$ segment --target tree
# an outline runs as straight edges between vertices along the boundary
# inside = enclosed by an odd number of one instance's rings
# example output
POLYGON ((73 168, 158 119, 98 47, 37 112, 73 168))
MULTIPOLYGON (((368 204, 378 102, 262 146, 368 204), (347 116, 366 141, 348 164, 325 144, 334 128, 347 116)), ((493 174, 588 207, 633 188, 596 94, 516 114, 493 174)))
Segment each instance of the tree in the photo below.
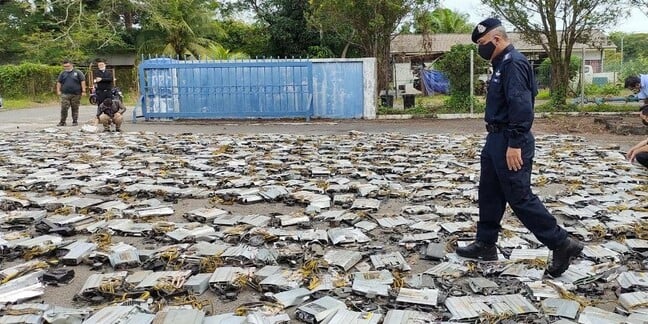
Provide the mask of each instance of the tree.
POLYGON ((229 18, 221 22, 217 22, 223 30, 223 33, 218 35, 214 40, 225 48, 229 49, 232 51, 246 53, 251 57, 259 57, 268 55, 266 50, 268 46, 270 37, 264 25, 260 23, 251 24, 229 18))
POLYGON ((73 0, 65 1, 42 1, 14 0, 0 6, 0 32, 0 38, 11 37, 2 42, 6 45, 0 51, 5 62, 17 61, 47 63, 45 64, 59 63, 64 58, 72 59, 78 63, 86 61, 96 52, 108 47, 121 47, 126 46, 120 34, 119 29, 111 15, 101 15, 99 10, 92 1, 73 0))
POLYGON ((377 82, 379 89, 386 89, 389 81, 388 76, 390 72, 389 59, 389 52, 392 35, 405 17, 418 7, 433 2, 429 0, 360 0, 356 1, 340 0, 311 0, 313 13, 310 18, 312 23, 324 32, 333 32, 346 41, 347 44, 343 53, 352 45, 359 47, 362 55, 376 58, 378 63, 378 78, 377 82))
POLYGON ((432 11, 418 11, 414 12, 414 27, 415 33, 423 34, 428 33, 468 33, 472 31, 473 26, 468 21, 469 16, 466 14, 459 13, 446 8, 437 8, 432 11))
POLYGON ((150 0, 141 4, 144 14, 142 21, 143 29, 137 36, 138 42, 138 51, 142 54, 157 54, 172 55, 184 60, 188 56, 199 57, 207 54, 209 47, 215 44, 209 37, 213 37, 217 31, 213 23, 217 2, 210 0, 150 0))
MULTIPOLYGON (((471 50, 475 53, 478 51, 476 45, 472 44, 467 45, 463 44, 453 45, 449 53, 447 53, 434 65, 447 76, 450 84, 450 96, 445 103, 452 111, 468 111, 471 105, 471 100, 475 100, 471 96, 470 66, 471 62, 470 56, 471 50)), ((479 57, 475 57, 475 70, 479 71, 487 69, 488 63, 479 57)), ((478 85, 478 75, 474 75, 473 85, 478 85)))
POLYGON ((575 42, 586 43, 596 42, 593 37, 600 30, 615 23, 621 17, 628 13, 623 0, 482 0, 483 4, 491 7, 496 15, 502 17, 516 28, 523 36, 527 40, 535 44, 541 44, 553 64, 551 73, 552 77, 550 87, 553 104, 559 107, 565 107, 570 72, 569 64, 575 42))
POLYGON ((414 27, 414 23, 409 21, 405 21, 407 22, 403 22, 398 30, 397 34, 401 35, 406 34, 413 34, 414 27))
POLYGON ((266 54, 270 56, 286 57, 295 56, 307 56, 309 46, 320 45, 319 33, 308 24, 307 18, 310 14, 311 7, 308 0, 242 0, 243 3, 254 11, 261 23, 267 25, 267 32, 269 36, 268 48, 266 54))
POLYGON ((610 34, 610 40, 616 45, 619 52, 623 46, 623 54, 624 62, 634 60, 648 53, 648 34, 644 33, 638 33, 630 34, 619 32, 615 32, 610 34), (623 38, 623 44, 621 43, 623 38))
POLYGON ((208 51, 205 56, 210 59, 217 60, 245 59, 249 59, 249 55, 241 52, 233 52, 225 48, 221 45, 217 44, 212 44, 208 49, 208 51))
POLYGON ((630 0, 630 3, 634 6, 635 6, 647 16, 648 16, 648 0, 630 0))
POLYGON ((631 61, 624 63, 623 68, 621 72, 621 78, 622 80, 629 76, 635 76, 646 73, 648 70, 648 56, 643 56, 631 61))
MULTIPOLYGON (((551 85, 552 75, 552 65, 551 59, 548 58, 543 60, 538 69, 538 72, 536 76, 536 81, 541 87, 545 87, 551 85)), ((570 65, 569 72, 570 70, 569 79, 571 81, 575 79, 582 65, 582 61, 581 57, 577 56, 572 56, 570 60, 570 65)), ((579 87, 571 90, 576 92, 579 87)))
POLYGON ((117 18, 116 21, 122 22, 124 29, 128 32, 132 32, 135 28, 134 26, 139 23, 141 19, 142 13, 139 1, 135 0, 112 0, 110 1, 101 2, 103 6, 102 9, 104 12, 108 12, 117 18))
POLYGON ((4 44, 0 48, 0 57, 2 57, 2 63, 16 62, 23 51, 24 50, 21 43, 14 40, 19 39, 28 31, 30 26, 27 21, 29 14, 27 4, 16 1, 10 1, 0 6, 0 44, 4 44))

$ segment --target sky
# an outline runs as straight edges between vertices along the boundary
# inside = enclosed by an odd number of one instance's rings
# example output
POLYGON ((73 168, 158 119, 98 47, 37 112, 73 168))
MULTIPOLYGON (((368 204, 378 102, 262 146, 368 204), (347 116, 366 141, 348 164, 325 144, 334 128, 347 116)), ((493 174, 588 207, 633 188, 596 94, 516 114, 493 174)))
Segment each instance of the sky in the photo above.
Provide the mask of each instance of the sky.
MULTIPOLYGON (((470 22, 476 24, 488 16, 490 11, 488 8, 481 4, 481 0, 443 0, 441 2, 443 7, 451 9, 458 12, 467 13, 470 15, 470 22)), ((637 9, 634 9, 630 17, 623 19, 613 27, 606 30, 607 32, 618 31, 629 33, 633 33, 637 32, 648 33, 648 16, 637 9)))

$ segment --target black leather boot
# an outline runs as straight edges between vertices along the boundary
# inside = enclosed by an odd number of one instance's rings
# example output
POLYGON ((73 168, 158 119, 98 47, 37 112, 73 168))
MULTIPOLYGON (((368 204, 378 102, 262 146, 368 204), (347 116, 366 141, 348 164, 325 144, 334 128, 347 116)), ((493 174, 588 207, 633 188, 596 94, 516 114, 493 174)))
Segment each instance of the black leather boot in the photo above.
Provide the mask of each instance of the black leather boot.
POLYGON ((582 243, 571 238, 567 238, 566 240, 553 251, 552 262, 547 271, 553 278, 561 276, 569 267, 572 259, 577 256, 582 252, 584 246, 582 243))
POLYGON ((456 249, 457 255, 468 258, 479 259, 485 261, 494 261, 498 259, 497 250, 496 246, 493 244, 486 244, 480 241, 474 241, 474 242, 464 247, 460 247, 456 249))

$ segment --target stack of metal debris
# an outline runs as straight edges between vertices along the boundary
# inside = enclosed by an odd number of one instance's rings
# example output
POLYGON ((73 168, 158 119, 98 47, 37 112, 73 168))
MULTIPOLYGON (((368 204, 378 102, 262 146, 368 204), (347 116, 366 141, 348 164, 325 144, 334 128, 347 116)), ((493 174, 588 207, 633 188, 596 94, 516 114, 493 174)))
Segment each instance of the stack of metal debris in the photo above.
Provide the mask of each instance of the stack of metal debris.
POLYGON ((455 247, 470 243, 475 233, 480 136, 420 135, 385 134, 378 136, 356 132, 334 136, 257 135, 237 136, 122 134, 105 139, 85 132, 63 134, 47 130, 39 133, 20 133, 22 141, 0 139, 0 323, 285 323, 292 321, 311 323, 422 323, 442 321, 565 323, 643 323, 648 321, 648 274, 645 261, 648 250, 648 178, 641 169, 629 165, 616 150, 595 148, 577 137, 547 136, 538 138, 538 157, 533 181, 547 205, 571 234, 588 243, 580 259, 560 278, 549 278, 543 273, 551 254, 509 213, 505 218, 499 243, 499 261, 478 263, 453 254, 455 247))

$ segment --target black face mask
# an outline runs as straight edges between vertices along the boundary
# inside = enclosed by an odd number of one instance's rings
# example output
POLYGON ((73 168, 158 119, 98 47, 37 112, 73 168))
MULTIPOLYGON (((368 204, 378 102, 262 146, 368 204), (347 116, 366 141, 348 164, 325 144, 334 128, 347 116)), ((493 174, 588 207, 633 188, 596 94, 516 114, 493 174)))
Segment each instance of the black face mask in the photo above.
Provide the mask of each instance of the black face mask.
POLYGON ((491 41, 491 42, 481 45, 478 46, 478 55, 484 59, 488 61, 490 61, 496 48, 495 44, 491 41))

